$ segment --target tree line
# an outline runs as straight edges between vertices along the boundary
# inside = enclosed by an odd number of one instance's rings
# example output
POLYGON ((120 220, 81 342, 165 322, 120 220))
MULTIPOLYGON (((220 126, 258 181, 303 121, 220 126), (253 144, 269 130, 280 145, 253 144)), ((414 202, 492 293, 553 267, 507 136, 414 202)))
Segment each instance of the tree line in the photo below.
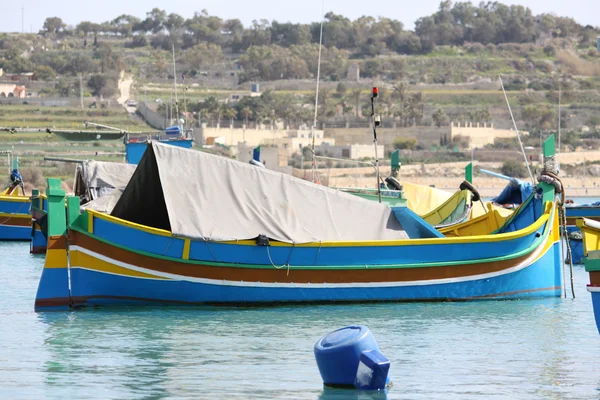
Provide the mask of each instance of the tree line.
MULTIPOLYGON (((469 2, 456 2, 447 0, 440 3, 439 11, 416 20, 414 31, 405 29, 403 23, 393 18, 364 16, 353 20, 331 12, 325 14, 323 30, 323 42, 326 47, 346 50, 354 57, 371 57, 387 53, 410 54, 428 53, 438 45, 461 45, 467 42, 486 44, 515 43, 530 43, 545 37, 570 38, 589 45, 594 43, 598 30, 591 26, 583 26, 571 18, 560 17, 549 14, 534 15, 529 8, 518 5, 506 5, 499 2, 482 2, 476 6, 469 2)), ((168 49, 174 44, 178 48, 190 48, 201 43, 213 44, 233 53, 242 53, 254 46, 267 46, 274 45, 285 48, 319 43, 320 21, 307 24, 261 20, 256 20, 249 26, 244 26, 239 19, 225 19, 211 15, 205 10, 196 13, 189 19, 154 7, 143 19, 130 15, 121 15, 112 20, 101 23, 83 21, 70 28, 58 17, 47 18, 42 29, 42 34, 87 36, 102 33, 131 39, 130 46, 143 46, 147 44, 168 49)))

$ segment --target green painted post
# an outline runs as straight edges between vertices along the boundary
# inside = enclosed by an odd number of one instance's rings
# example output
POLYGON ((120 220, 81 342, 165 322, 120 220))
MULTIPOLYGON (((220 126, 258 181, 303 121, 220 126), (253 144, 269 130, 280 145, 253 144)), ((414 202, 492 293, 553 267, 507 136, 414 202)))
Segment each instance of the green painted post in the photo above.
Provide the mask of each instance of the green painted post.
POLYGON ((48 187, 46 191, 48 202, 48 236, 62 236, 66 234, 66 224, 65 201, 66 192, 61 187, 61 180, 56 178, 47 178, 48 187))
POLYGON ((543 146, 543 156, 546 157, 550 157, 555 155, 555 141, 554 134, 552 134, 544 141, 543 146))
MULTIPOLYGON (((543 152, 544 162, 547 157, 555 156, 555 137, 553 133, 544 141, 542 146, 543 152)), ((555 187, 544 182, 540 182, 538 185, 542 188, 543 192, 543 199, 546 201, 554 201, 556 193, 555 192, 555 187)))
POLYGON ((472 184, 473 182, 473 178, 472 163, 470 163, 466 166, 465 171, 465 180, 470 183, 472 184))
POLYGON ((393 177, 397 177, 401 165, 399 159, 399 149, 396 149, 395 151, 391 153, 391 174, 393 177))
POLYGON ((80 216, 81 215, 80 210, 80 198, 77 196, 68 196, 67 199, 67 211, 68 221, 67 219, 68 226, 72 227, 80 216))
POLYGON ((13 170, 18 170, 18 157, 15 157, 13 160, 13 170))
POLYGON ((38 189, 32 189, 31 202, 32 209, 39 210, 40 210, 40 206, 39 208, 40 202, 40 193, 38 189))

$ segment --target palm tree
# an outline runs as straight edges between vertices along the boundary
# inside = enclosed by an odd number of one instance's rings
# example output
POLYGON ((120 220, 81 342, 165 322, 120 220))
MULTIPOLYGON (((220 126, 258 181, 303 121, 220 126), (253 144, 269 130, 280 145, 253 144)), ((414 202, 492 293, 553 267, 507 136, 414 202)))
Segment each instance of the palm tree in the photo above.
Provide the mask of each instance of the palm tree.
POLYGON ((424 111, 424 98, 422 92, 416 92, 411 95, 410 101, 413 112, 413 118, 415 123, 418 124, 420 123, 423 117, 424 111))
POLYGON ((271 129, 273 129, 273 125, 277 120, 278 118, 276 113, 274 109, 270 109, 266 111, 264 116, 266 120, 270 121, 271 129))
POLYGON ((232 122, 230 123, 233 124, 233 120, 236 116, 237 115, 236 111, 232 108, 224 104, 222 107, 222 111, 221 111, 223 118, 228 119, 232 122))
POLYGON ((407 96, 409 92, 407 83, 403 81, 398 82, 394 83, 391 97, 397 99, 402 103, 403 103, 407 96))
POLYGON ((356 88, 351 91, 351 97, 354 101, 355 107, 355 115, 357 118, 361 115, 360 112, 360 103, 361 99, 362 91, 360 88, 356 88))
POLYGON ((248 120, 253 114, 252 110, 249 107, 245 106, 247 107, 243 107, 240 111, 240 115, 243 119, 246 126, 248 125, 248 120))
POLYGON ((321 105, 321 110, 320 114, 322 118, 326 117, 327 113, 327 107, 329 103, 329 99, 331 95, 331 89, 325 88, 323 88, 320 93, 319 96, 319 101, 321 105))

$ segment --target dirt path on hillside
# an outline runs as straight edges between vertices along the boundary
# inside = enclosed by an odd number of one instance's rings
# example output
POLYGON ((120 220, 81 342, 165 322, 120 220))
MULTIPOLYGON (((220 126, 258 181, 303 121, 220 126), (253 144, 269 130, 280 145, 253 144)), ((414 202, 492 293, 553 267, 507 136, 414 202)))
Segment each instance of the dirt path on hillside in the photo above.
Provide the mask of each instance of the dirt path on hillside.
POLYGON ((118 103, 124 106, 129 109, 126 105, 127 101, 130 99, 130 95, 131 87, 133 83, 133 79, 130 75, 125 75, 125 71, 121 71, 119 80, 118 87, 120 94, 119 98, 117 99, 118 103))

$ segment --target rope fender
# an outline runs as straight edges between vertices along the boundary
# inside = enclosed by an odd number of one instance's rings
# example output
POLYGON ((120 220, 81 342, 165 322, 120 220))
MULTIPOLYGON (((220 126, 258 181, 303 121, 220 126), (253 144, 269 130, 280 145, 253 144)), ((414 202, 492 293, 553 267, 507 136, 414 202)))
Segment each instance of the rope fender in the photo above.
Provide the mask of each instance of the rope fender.
POLYGON ((469 190, 472 194, 472 201, 476 202, 480 200, 481 198, 480 194, 479 193, 472 184, 465 180, 460 184, 459 189, 462 190, 469 190))

